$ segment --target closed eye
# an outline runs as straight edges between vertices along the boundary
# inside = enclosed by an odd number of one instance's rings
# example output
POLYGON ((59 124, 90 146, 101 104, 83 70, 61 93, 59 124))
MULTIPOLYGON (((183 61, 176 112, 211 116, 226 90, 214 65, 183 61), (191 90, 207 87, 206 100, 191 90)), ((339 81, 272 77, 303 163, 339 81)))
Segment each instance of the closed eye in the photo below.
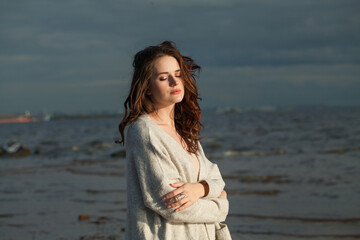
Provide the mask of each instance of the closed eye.
POLYGON ((176 70, 175 73, 175 77, 181 77, 181 73, 180 70, 176 70))

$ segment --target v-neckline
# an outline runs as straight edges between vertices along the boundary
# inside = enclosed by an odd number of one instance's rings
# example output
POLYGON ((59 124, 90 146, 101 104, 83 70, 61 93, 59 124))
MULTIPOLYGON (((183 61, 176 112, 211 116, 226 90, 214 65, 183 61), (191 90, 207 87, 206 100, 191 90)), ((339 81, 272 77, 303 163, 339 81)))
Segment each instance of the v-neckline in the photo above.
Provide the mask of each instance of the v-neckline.
POLYGON ((152 124, 154 125, 169 138, 176 143, 177 146, 179 146, 183 152, 187 155, 189 160, 192 164, 193 165, 196 177, 197 182, 198 181, 202 178, 200 178, 201 170, 201 163, 198 152, 195 155, 197 160, 199 164, 199 171, 197 174, 196 170, 195 163, 194 165, 192 158, 191 160, 191 156, 188 151, 185 150, 178 141, 177 141, 168 133, 162 128, 153 120, 151 118, 147 113, 144 113, 145 117, 147 117, 152 124))

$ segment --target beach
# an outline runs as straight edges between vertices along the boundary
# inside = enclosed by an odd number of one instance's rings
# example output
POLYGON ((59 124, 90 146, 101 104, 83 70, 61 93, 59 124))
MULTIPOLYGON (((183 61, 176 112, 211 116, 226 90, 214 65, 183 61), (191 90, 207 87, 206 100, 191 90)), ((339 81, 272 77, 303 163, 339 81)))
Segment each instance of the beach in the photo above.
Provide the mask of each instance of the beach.
MULTIPOLYGON (((226 221, 234 239, 268 239, 272 240, 293 239, 360 239, 360 108, 318 108, 282 109, 275 108, 255 109, 224 109, 204 110, 202 118, 204 125, 201 143, 208 158, 218 165, 225 181, 231 210, 226 221)), ((124 239, 126 212, 126 193, 125 154, 123 146, 113 143, 120 138, 117 128, 120 117, 90 119, 64 119, 47 122, 37 122, 0 125, 0 143, 4 144, 10 141, 19 141, 31 151, 27 156, 18 157, 0 156, 0 239, 124 239)))

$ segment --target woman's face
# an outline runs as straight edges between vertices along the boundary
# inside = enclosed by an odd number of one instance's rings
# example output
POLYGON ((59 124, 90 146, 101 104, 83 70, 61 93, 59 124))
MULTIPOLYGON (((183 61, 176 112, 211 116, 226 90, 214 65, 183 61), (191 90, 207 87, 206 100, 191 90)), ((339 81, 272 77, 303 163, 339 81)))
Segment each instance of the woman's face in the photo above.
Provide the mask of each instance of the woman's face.
POLYGON ((170 56, 162 56, 154 61, 153 77, 150 80, 149 88, 147 93, 152 99, 154 103, 156 109, 170 106, 176 103, 181 102, 184 96, 184 87, 181 75, 180 74, 180 69, 179 65, 177 61, 174 57, 170 56))

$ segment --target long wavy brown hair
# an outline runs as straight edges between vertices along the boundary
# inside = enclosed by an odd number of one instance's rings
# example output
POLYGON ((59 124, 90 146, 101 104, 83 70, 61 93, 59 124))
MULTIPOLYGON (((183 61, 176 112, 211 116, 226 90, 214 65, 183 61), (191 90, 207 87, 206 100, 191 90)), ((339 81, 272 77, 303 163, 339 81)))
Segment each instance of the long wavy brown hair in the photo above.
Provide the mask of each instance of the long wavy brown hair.
POLYGON ((189 153, 196 153, 198 150, 198 143, 200 134, 201 122, 201 111, 198 102, 199 99, 196 81, 201 68, 189 57, 181 55, 174 42, 166 41, 158 45, 147 47, 136 54, 132 65, 134 69, 130 91, 128 96, 124 104, 125 112, 123 119, 119 125, 119 129, 122 139, 118 143, 125 143, 124 130, 127 125, 135 121, 138 117, 144 113, 152 113, 156 110, 150 97, 146 93, 149 88, 150 80, 153 76, 154 72, 154 61, 163 56, 172 56, 177 60, 180 67, 180 72, 184 85, 184 97, 182 101, 175 104, 175 109, 174 118, 176 130, 185 142, 189 153))

